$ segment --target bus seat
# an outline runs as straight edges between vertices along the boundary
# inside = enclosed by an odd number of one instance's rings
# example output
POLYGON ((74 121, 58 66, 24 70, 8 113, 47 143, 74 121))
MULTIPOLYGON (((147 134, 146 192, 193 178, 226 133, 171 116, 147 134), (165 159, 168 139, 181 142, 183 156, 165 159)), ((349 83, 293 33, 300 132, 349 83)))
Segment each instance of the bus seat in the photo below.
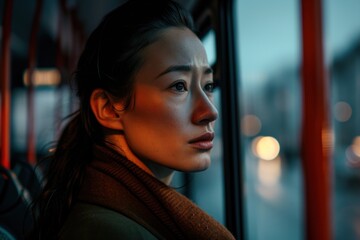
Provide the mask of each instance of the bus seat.
POLYGON ((39 168, 37 168, 25 161, 14 161, 14 165, 12 169, 12 170, 16 175, 18 179, 22 185, 24 187, 28 190, 32 198, 34 198, 39 194, 42 187, 41 182, 42 178, 42 174, 39 168))
POLYGON ((1 226, 0 227, 0 239, 3 240, 16 240, 14 236, 11 233, 1 226))
POLYGON ((33 222, 30 209, 31 197, 27 190, 23 187, 19 181, 16 176, 12 171, 0 166, 0 226, 5 229, 6 229, 14 235, 15 239, 24 239, 24 235, 32 228, 33 222))

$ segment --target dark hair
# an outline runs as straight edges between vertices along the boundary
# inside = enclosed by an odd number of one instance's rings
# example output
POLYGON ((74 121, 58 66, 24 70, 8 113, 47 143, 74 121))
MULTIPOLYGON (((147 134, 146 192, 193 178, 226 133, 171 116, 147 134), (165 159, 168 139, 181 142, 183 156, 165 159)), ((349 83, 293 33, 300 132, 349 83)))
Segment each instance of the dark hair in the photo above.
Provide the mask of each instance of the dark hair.
POLYGON ((190 14, 179 6, 176 2, 169 0, 131 0, 106 15, 100 24, 89 37, 84 50, 79 60, 74 79, 80 106, 78 110, 70 116, 70 121, 65 127, 57 144, 55 152, 50 158, 47 166, 46 183, 42 192, 34 205, 33 210, 36 216, 35 234, 37 239, 47 239, 56 238, 71 208, 75 202, 84 177, 86 165, 92 160, 92 149, 93 144, 105 145, 104 135, 90 108, 90 97, 94 89, 100 88, 106 91, 112 98, 125 100, 128 107, 132 96, 133 78, 142 63, 142 49, 157 40, 161 31, 170 27, 185 27, 194 31, 193 24, 190 14))

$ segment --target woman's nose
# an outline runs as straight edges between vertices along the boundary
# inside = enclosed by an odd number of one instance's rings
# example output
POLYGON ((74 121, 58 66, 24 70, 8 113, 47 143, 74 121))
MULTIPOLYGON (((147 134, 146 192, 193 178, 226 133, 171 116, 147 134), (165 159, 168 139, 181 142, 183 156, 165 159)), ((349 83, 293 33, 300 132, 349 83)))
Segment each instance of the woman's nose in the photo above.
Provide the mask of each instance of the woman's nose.
POLYGON ((203 92, 196 98, 192 117, 192 121, 194 124, 201 125, 206 125, 211 122, 215 121, 218 117, 218 112, 211 99, 203 92))

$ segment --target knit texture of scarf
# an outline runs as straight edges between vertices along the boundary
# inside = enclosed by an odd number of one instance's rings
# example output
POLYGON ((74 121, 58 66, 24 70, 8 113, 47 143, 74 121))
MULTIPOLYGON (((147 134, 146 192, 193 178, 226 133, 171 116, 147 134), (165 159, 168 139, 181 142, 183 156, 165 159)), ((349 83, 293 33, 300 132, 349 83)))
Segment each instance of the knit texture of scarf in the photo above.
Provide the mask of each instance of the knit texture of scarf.
POLYGON ((126 215, 145 227, 153 233, 159 238, 168 239, 202 239, 206 240, 219 239, 235 239, 229 231, 185 197, 146 172, 133 163, 114 151, 104 147, 95 146, 94 151, 94 159, 87 168, 86 176, 84 184, 79 196, 79 200, 104 206, 126 215), (122 198, 126 198, 125 202, 122 198))

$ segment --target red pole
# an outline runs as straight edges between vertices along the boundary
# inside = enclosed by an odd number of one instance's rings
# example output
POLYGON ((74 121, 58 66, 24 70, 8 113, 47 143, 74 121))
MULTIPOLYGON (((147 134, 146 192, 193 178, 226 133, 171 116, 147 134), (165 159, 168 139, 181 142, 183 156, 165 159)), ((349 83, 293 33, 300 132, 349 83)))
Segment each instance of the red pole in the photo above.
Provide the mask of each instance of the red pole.
POLYGON ((37 38, 37 34, 39 30, 39 26, 41 14, 42 4, 42 0, 37 0, 36 5, 35 13, 33 21, 32 26, 29 45, 28 66, 28 77, 29 81, 28 92, 28 134, 27 139, 28 143, 27 150, 28 150, 27 157, 29 163, 34 164, 36 163, 36 149, 35 126, 35 118, 34 97, 33 74, 36 66, 36 62, 37 38))
POLYGON ((11 90, 10 85, 11 81, 10 77, 11 49, 11 20, 13 5, 13 0, 7 0, 4 5, 3 26, 2 36, 3 36, 2 42, 1 59, 1 85, 1 137, 0 141, 1 161, 1 165, 6 168, 10 169, 10 120, 11 98, 11 90))
POLYGON ((322 6, 321 0, 301 0, 302 27, 302 69, 303 111, 302 146, 302 156, 304 177, 306 232, 305 240, 331 240, 331 215, 330 211, 331 207, 330 200, 330 154, 332 141, 329 127, 327 105, 327 93, 328 87, 325 75, 322 39, 322 6))

